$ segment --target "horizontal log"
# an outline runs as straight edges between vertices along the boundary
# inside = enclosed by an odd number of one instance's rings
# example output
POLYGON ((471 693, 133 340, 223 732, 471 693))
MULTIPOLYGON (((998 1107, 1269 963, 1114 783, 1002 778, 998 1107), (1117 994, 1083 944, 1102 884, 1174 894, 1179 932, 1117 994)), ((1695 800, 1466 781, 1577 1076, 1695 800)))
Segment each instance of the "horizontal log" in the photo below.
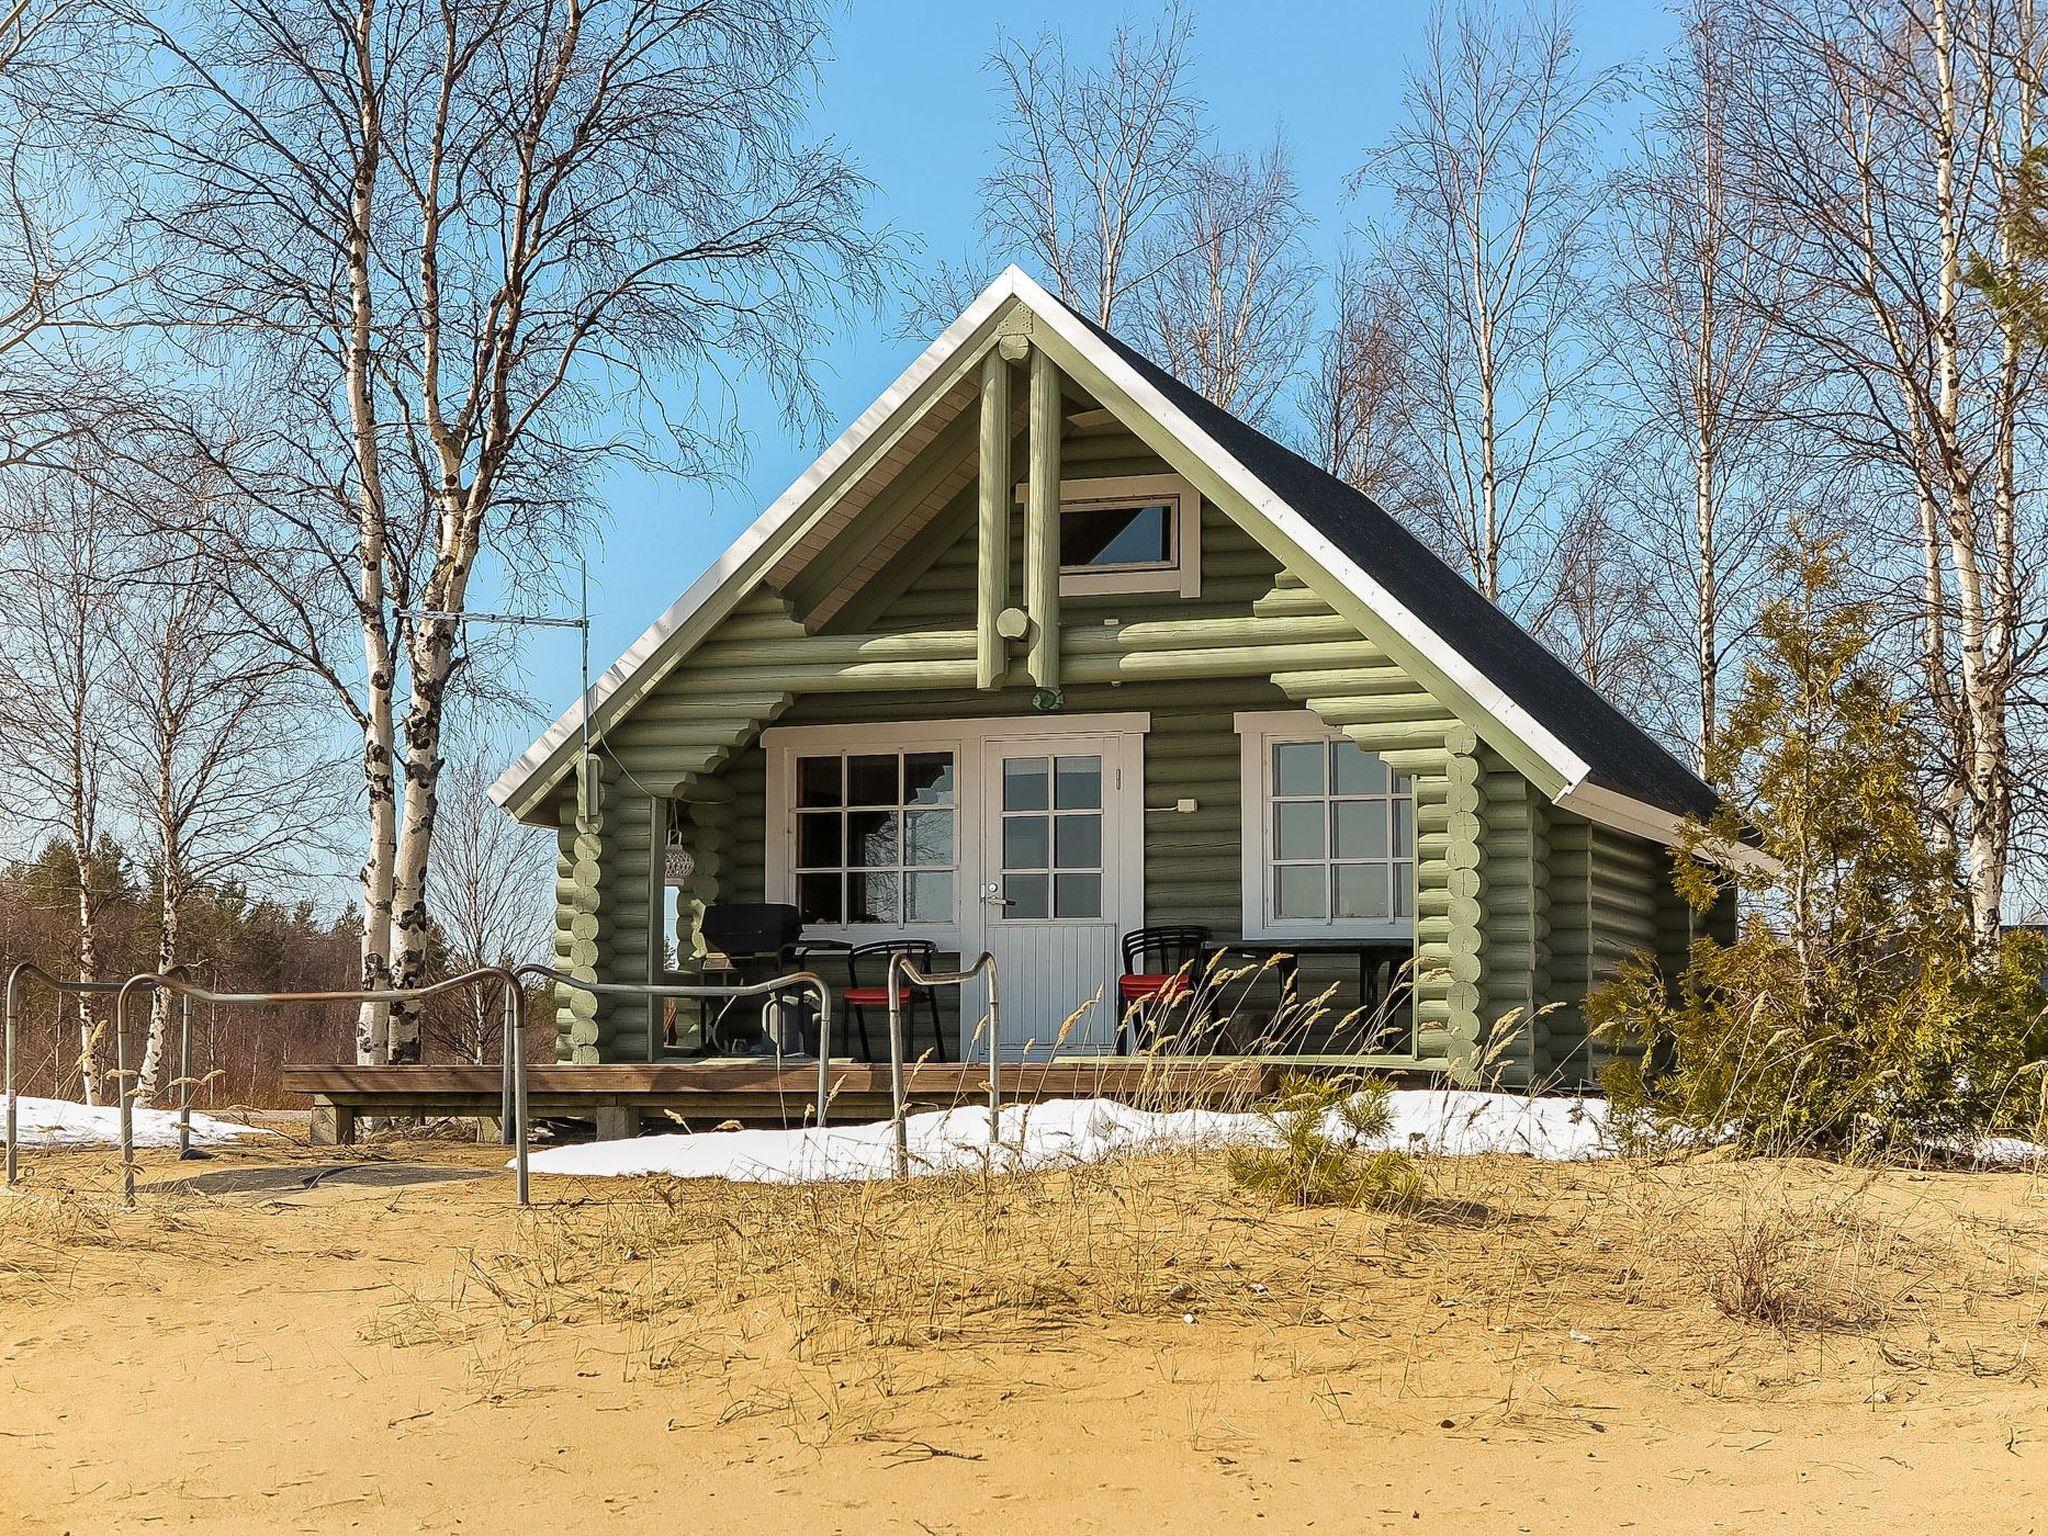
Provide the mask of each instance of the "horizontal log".
POLYGON ((1361 642, 1332 642, 1315 644, 1196 648, 1177 650, 1080 654, 1065 665, 1064 672, 1070 682, 1103 682, 1261 676, 1302 667, 1370 665, 1372 658, 1361 642))
POLYGON ((692 667, 735 676, 774 671, 790 663, 810 668, 872 662, 953 660, 974 654, 975 631, 950 629, 843 635, 824 634, 733 644, 715 642, 704 645, 691 658, 692 667))
POLYGON ((1451 711, 1426 694, 1414 692, 1363 696, 1317 697, 1312 706, 1322 721, 1334 727, 1410 722, 1417 723, 1448 721, 1454 718, 1451 711))
POLYGON ((1061 639, 1067 656, 1167 650, 1178 651, 1220 648, 1264 649, 1305 644, 1344 643, 1377 657, 1381 654, 1344 621, 1333 616, 1326 618, 1272 618, 1250 617, 1195 618, 1135 622, 1116 626, 1069 625, 1061 639))

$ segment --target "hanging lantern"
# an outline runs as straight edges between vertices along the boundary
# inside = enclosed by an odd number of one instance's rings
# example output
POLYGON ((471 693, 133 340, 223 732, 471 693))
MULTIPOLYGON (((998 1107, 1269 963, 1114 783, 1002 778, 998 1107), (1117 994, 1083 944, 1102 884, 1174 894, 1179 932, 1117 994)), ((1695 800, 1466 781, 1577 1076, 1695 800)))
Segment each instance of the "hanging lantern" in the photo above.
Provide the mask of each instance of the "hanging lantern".
POLYGON ((671 841, 665 849, 664 879, 666 885, 679 887, 687 884, 694 871, 695 864, 694 857, 688 847, 678 842, 671 841))

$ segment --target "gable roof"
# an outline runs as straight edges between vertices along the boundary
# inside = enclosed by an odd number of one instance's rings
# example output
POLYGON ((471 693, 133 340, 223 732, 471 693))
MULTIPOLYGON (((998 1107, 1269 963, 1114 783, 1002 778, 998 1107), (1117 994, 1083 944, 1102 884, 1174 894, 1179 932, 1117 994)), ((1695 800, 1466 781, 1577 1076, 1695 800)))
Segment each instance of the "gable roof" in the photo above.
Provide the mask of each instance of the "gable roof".
POLYGON ((1069 313, 1298 514, 1414 613, 1432 615, 1431 627, 1476 669, 1495 682, 1586 763, 1588 782, 1682 816, 1707 817, 1719 803, 1712 788, 1364 493, 1219 407, 1110 333, 1069 309, 1069 313))
POLYGON ((1034 336, 1090 375, 1079 382, 1125 398, 1162 433, 1209 493, 1212 486, 1269 524, 1304 553, 1311 568, 1296 574, 1352 601, 1389 632, 1444 691, 1468 700, 1491 726, 1480 734, 1536 769, 1539 786, 1560 805, 1622 830, 1672 842, 1683 817, 1711 812, 1714 793, 1673 756, 1364 495, 1213 404, 1012 267, 1002 274, 635 643, 491 788, 494 800, 524 816, 568 773, 585 706, 599 733, 682 658, 810 524, 822 501, 887 445, 995 339, 993 321, 1015 308, 1030 314, 1034 336))

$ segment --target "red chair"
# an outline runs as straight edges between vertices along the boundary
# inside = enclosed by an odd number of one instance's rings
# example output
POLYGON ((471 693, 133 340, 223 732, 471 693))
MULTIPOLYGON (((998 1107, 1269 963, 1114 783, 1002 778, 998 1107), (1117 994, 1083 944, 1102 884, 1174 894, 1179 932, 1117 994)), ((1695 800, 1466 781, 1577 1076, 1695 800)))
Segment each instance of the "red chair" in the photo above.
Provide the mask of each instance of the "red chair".
POLYGON ((1204 925, 1151 925, 1131 931, 1122 938, 1123 971, 1118 986, 1121 1009, 1117 1039, 1119 1054, 1129 1054, 1140 1048, 1139 1029, 1150 1032, 1149 1013, 1154 1006, 1175 1004, 1191 996, 1199 984, 1210 932, 1204 925))
MULTIPOLYGON (((886 974, 892 955, 904 954, 913 966, 927 973, 936 970, 936 944, 925 940, 891 939, 854 946, 846 951, 849 983, 842 996, 860 1037, 864 1060, 875 1060, 868 1033, 866 1009, 879 1007, 886 1014, 890 1004, 886 974), (882 985, 863 985, 861 974, 863 958, 884 969, 882 985)), ((949 1061, 936 995, 931 990, 904 985, 897 988, 901 1004, 907 1011, 918 994, 925 999, 929 1012, 937 1060, 949 1061)), ((906 1025, 905 1053, 914 1056, 909 1029, 906 1025)))

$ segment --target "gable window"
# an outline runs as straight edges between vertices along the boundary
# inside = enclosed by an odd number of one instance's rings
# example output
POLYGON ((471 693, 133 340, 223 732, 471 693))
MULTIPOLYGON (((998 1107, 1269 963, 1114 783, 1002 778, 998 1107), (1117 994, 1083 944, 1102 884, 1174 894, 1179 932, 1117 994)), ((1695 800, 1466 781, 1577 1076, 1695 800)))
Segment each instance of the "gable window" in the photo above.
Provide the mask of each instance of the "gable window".
POLYGON ((803 922, 830 925, 950 924, 953 920, 958 838, 955 822, 955 754, 949 750, 804 754, 795 759, 795 897, 803 922))
POLYGON ((1297 711, 1238 716, 1243 743, 1243 885, 1245 930, 1248 937, 1405 937, 1413 926, 1415 877, 1413 783, 1346 738, 1297 711))
POLYGON ((1176 475, 1145 475, 1062 481, 1059 547, 1062 595, 1168 592, 1192 597, 1200 594, 1200 496, 1187 481, 1176 475))

